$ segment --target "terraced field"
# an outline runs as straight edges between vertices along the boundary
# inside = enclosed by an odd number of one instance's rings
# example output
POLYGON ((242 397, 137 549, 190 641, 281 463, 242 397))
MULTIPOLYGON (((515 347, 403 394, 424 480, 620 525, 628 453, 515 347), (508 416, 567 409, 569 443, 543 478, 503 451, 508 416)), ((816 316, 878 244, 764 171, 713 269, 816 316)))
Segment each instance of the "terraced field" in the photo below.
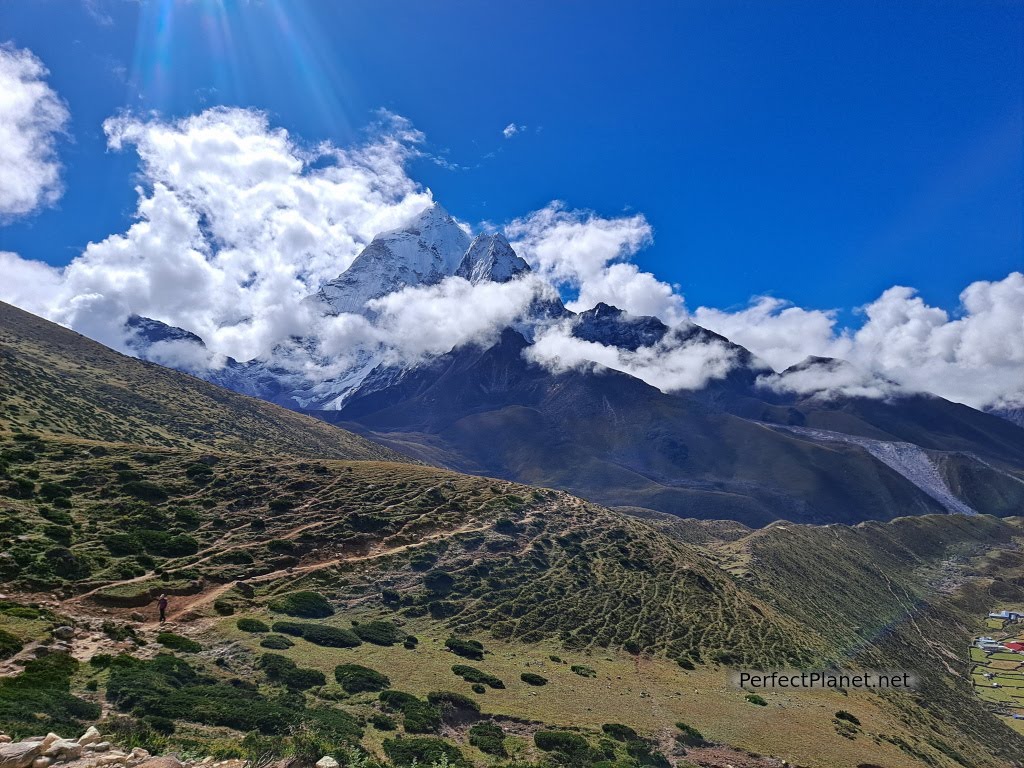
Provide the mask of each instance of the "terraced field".
MULTIPOLYGON (((1024 654, 1009 650, 995 650, 978 647, 977 643, 972 643, 968 650, 970 664, 969 669, 970 681, 978 697, 992 708, 1011 728, 1024 733, 1024 654)), ((1019 621, 1010 621, 998 619, 988 619, 985 623, 986 632, 984 636, 989 637, 996 643, 1024 642, 1024 628, 1019 621)))

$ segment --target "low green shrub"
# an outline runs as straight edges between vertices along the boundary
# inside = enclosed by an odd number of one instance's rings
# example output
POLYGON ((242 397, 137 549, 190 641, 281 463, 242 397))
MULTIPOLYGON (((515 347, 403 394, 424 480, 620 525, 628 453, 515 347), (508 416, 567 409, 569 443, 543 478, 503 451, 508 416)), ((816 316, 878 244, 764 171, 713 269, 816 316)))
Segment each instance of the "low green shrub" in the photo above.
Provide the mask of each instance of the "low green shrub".
POLYGON ((353 624, 352 631, 362 640, 374 644, 384 646, 391 646, 403 639, 404 633, 400 631, 396 625, 388 621, 379 620, 365 623, 353 624))
POLYGON ((487 754, 499 757, 507 757, 508 753, 504 745, 505 734, 502 728, 493 722, 474 724, 468 731, 469 743, 487 754))
POLYGON ((164 531, 143 529, 136 532, 134 537, 145 551, 151 554, 166 557, 183 557, 197 553, 199 549, 199 542, 190 535, 182 533, 174 534, 164 531))
POLYGON ((81 733, 88 724, 100 717, 101 710, 98 705, 72 695, 70 691, 70 681, 80 664, 72 657, 65 654, 52 654, 29 661, 18 676, 0 678, 0 720, 6 733, 16 740, 47 731, 81 733))
POLYGON ((23 644, 18 637, 4 630, 0 630, 0 660, 9 658, 20 652, 23 648, 23 644))
POLYGON ((314 624, 306 624, 303 629, 302 637, 309 642, 321 646, 346 648, 360 646, 361 640, 352 631, 331 626, 314 624))
MULTIPOLYGON (((267 632, 271 629, 261 620, 249 617, 243 617, 236 620, 236 625, 239 630, 250 633, 260 633, 267 632)), ((276 628, 275 623, 275 631, 283 631, 276 628)))
POLYGON ((588 666, 582 665, 572 665, 570 668, 572 672, 583 677, 593 678, 597 676, 597 671, 588 666))
POLYGON ((409 733, 434 733, 440 728, 441 722, 440 711, 432 705, 408 693, 394 690, 385 690, 380 693, 379 698, 383 707, 391 710, 401 712, 405 729, 409 733))
POLYGON ((534 743, 540 749, 547 752, 558 752, 571 756, 584 754, 589 751, 589 745, 586 739, 579 734, 565 731, 545 730, 539 730, 534 735, 534 743))
POLYGON ((213 604, 214 611, 219 615, 224 616, 229 616, 234 614, 235 608, 231 602, 223 599, 216 599, 213 604))
POLYGON ((305 630, 306 624, 299 622, 281 621, 273 622, 272 629, 276 632, 298 637, 302 636, 305 630))
POLYGON ((133 480, 123 483, 122 488, 124 492, 141 500, 156 503, 166 501, 169 496, 168 492, 164 488, 157 484, 146 480, 133 480))
POLYGON ((390 686, 390 678, 370 668, 356 664, 343 664, 337 666, 334 673, 337 681, 346 692, 353 694, 366 691, 380 691, 390 686))
POLYGON ((602 731, 612 738, 618 741, 625 742, 639 738, 637 732, 629 726, 616 723, 608 723, 602 725, 602 731))
POLYGON ((323 738, 338 742, 356 743, 361 737, 361 729, 353 717, 338 709, 307 707, 303 698, 296 696, 265 696, 253 685, 239 680, 226 682, 198 672, 183 659, 167 654, 162 654, 144 661, 123 654, 112 661, 106 691, 107 700, 119 710, 146 717, 155 716, 229 728, 245 732, 255 731, 267 735, 281 735, 303 729, 320 733, 323 738))
POLYGON ((408 738, 384 739, 383 748, 387 756, 393 764, 399 768, 405 768, 416 765, 435 765, 446 761, 453 768, 470 768, 471 764, 466 759, 458 748, 448 742, 438 738, 418 737, 408 738))
POLYGON ((259 661, 260 666, 271 680, 280 683, 293 690, 305 690, 317 686, 326 685, 326 676, 318 670, 298 667, 294 661, 283 655, 270 653, 264 653, 259 661))
POLYGON ((486 685, 495 689, 504 689, 505 685, 499 678, 469 665, 452 665, 452 672, 467 682, 486 685))
POLYGON ((530 685, 535 686, 542 686, 547 684, 548 680, 542 676, 529 672, 525 672, 520 675, 520 679, 530 685))
POLYGON ((287 637, 282 635, 275 635, 271 634, 262 638, 260 642, 261 647, 273 650, 284 650, 294 646, 296 644, 287 637))
POLYGON ((445 642, 445 646, 454 653, 463 657, 475 660, 483 660, 484 656, 484 647, 480 642, 451 636, 445 642))
POLYGON ((628 741, 626 747, 627 754, 641 766, 647 766, 650 768, 670 768, 670 762, 648 742, 640 739, 628 741))
POLYGON ((202 650, 201 644, 189 638, 170 632, 160 632, 157 636, 157 642, 167 648, 187 653, 196 653, 202 650))
POLYGON ((368 720, 377 730, 384 731, 394 731, 397 727, 395 720, 391 717, 383 713, 375 712, 369 716, 368 720))
POLYGON ((432 705, 439 708, 443 711, 450 710, 480 714, 481 709, 480 704, 473 699, 463 694, 449 691, 435 691, 427 694, 427 701, 432 705))
POLYGON ((857 717, 845 710, 840 710, 835 713, 835 717, 840 720, 844 720, 853 724, 854 725, 859 726, 861 725, 860 721, 857 717))
POLYGON ((679 729, 680 733, 676 735, 676 741, 685 746, 699 746, 704 745, 705 741, 701 733, 693 727, 683 722, 677 722, 675 726, 679 729))
POLYGON ((269 603, 271 610, 291 616, 306 618, 325 618, 334 614, 334 609, 322 594, 312 591, 300 591, 278 597, 269 603))
POLYGON ((745 696, 745 700, 750 703, 759 706, 767 706, 767 702, 764 698, 759 695, 755 694, 749 694, 745 696))
POLYGON ((455 584, 455 578, 443 570, 434 570, 425 575, 423 582, 426 589, 430 592, 437 595, 445 595, 452 591, 455 584))

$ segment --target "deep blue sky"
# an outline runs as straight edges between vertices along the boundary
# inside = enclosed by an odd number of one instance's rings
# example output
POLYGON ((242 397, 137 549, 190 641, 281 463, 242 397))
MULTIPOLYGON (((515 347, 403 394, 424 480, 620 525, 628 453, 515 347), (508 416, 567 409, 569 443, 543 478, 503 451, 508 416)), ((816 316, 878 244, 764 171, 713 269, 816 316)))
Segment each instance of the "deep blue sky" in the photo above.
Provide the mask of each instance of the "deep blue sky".
POLYGON ((557 199, 607 215, 642 211, 654 226, 656 243, 636 260, 664 280, 681 283, 689 305, 734 306, 761 292, 778 295, 812 308, 861 305, 895 282, 917 286, 931 303, 952 307, 965 284, 1024 269, 1024 2, 982 0, 747 2, 518 2, 227 0, 92 0, 0 0, 0 39, 31 49, 51 69, 51 85, 68 101, 72 135, 61 146, 67 191, 57 208, 0 229, 0 249, 64 264, 88 242, 125 229, 134 208, 134 154, 106 152, 101 123, 123 108, 180 116, 220 103, 268 110, 272 120, 307 140, 357 141, 378 106, 405 115, 427 134, 430 149, 472 169, 453 171, 418 160, 411 173, 463 220, 503 222, 557 199), (500 131, 512 121, 529 129, 507 141, 500 131))

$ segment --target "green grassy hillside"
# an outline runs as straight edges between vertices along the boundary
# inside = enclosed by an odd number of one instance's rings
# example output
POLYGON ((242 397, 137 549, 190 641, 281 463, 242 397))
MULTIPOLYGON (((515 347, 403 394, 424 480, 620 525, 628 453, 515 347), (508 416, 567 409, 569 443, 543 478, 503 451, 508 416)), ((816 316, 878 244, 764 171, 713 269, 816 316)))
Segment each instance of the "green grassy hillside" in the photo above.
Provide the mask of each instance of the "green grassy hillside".
POLYGON ((199 442, 200 409, 182 404, 193 396, 209 416, 221 392, 162 368, 160 405, 138 406, 132 388, 150 369, 33 320, 34 331, 6 332, 2 363, 17 374, 0 416, 0 730, 16 736, 81 728, 95 721, 121 745, 254 760, 293 756, 306 765, 329 753, 350 767, 365 763, 352 749, 397 767, 448 759, 450 764, 627 768, 679 766, 778 768, 784 763, 822 768, 1008 766, 1024 761, 1024 743, 970 687, 966 646, 991 606, 1022 600, 1019 520, 930 516, 850 527, 777 524, 756 532, 734 523, 628 516, 558 492, 400 462, 338 460, 344 449, 368 445, 324 424, 303 444, 307 420, 223 392, 236 417, 222 432, 199 442), (862 691, 744 691, 729 687, 728 672, 740 667, 818 667, 828 664, 913 669, 923 682, 917 693, 881 695, 862 691), (168 623, 157 623, 156 598, 169 595, 168 623), (294 441, 276 455, 267 446, 270 435, 294 441), (63 374, 75 387, 63 393, 63 374))
POLYGON ((399 460, 408 459, 363 438, 268 403, 231 392, 169 369, 122 355, 72 331, 0 302, 0 425, 30 432, 145 445, 336 458, 399 460))

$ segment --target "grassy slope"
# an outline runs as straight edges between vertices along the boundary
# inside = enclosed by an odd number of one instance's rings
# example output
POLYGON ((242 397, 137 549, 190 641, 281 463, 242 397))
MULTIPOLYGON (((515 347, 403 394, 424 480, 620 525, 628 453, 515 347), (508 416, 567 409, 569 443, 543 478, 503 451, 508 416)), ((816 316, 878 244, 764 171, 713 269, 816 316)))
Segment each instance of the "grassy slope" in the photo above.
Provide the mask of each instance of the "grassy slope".
MULTIPOLYGON (((527 736, 541 724, 581 727, 596 742, 595 728, 619 720, 666 744, 679 718, 718 741, 812 766, 1004 765, 1023 756, 1023 741, 989 718, 955 677, 952 662, 992 594, 969 584, 952 589, 974 570, 997 572, 1005 563, 978 553, 1016 535, 1009 523, 941 517, 857 528, 780 526, 747 534, 738 526, 675 522, 664 530, 558 493, 413 465, 232 452, 243 441, 264 449, 269 431, 290 450, 336 456, 362 441, 299 417, 123 357, 11 309, 4 327, 4 383, 19 388, 0 416, 0 586, 23 601, 58 598, 52 608, 96 629, 102 619, 135 628, 149 643, 132 651, 143 656, 155 653, 152 599, 161 591, 171 592, 174 629, 200 639, 206 650, 188 659, 216 680, 257 681, 268 694, 275 689, 255 666, 257 641, 214 613, 215 604, 266 619, 271 602, 299 588, 322 592, 340 612, 323 623, 346 627, 351 619, 387 617, 421 638, 418 650, 365 644, 355 649, 326 649, 301 640, 284 654, 330 675, 337 662, 367 663, 392 677, 394 687, 420 694, 439 689, 471 693, 449 668, 462 660, 442 648, 450 632, 482 639, 490 652, 477 666, 500 675, 508 688, 479 695, 483 709, 510 718, 508 730, 527 736), (756 707, 725 685, 728 664, 813 664, 858 651, 866 662, 913 663, 901 650, 924 622, 936 645, 924 654, 937 693, 928 700, 818 691, 768 694, 768 707, 756 707), (202 417, 222 401, 233 407, 221 433, 204 432, 202 417), (831 715, 840 708, 856 712, 862 730, 843 735, 831 715), (517 678, 528 669, 550 678, 548 686, 531 688, 517 678), (581 677, 548 656, 593 667, 596 677, 581 677), (852 627, 872 623, 888 630, 869 639, 852 627), (160 395, 140 404, 135 387, 156 388, 160 395), (942 601, 928 597, 937 584, 949 586, 942 601), (382 589, 394 590, 397 601, 384 605, 382 589), (140 607, 150 619, 129 619, 140 607)), ((367 694, 339 698, 334 684, 305 698, 363 716, 374 712, 367 694)), ((110 673, 83 667, 72 679, 72 691, 97 702, 103 699, 110 673)), ((0 611, 0 626, 30 642, 46 633, 38 623, 0 611)), ((181 723, 180 739, 238 739, 230 729, 181 723)), ((365 744, 378 746, 385 735, 367 727, 365 744)), ((464 745, 464 728, 444 731, 464 745)))
POLYGON ((869 667, 909 669, 917 673, 921 682, 915 695, 887 697, 894 714, 904 721, 916 723, 926 742, 951 754, 962 754, 963 734, 986 741, 997 755, 1021 761, 1023 744, 970 690, 967 650, 972 638, 984 631, 983 615, 1002 601, 1024 602, 1020 576, 1006 563, 1017 563, 1024 534, 1021 518, 1003 520, 987 517, 936 516, 899 519, 887 524, 867 523, 853 528, 834 526, 820 528, 778 525, 752 534, 740 544, 749 557, 743 581, 777 608, 829 639, 840 658, 869 667), (808 591, 817 599, 807 601, 808 591))
MULTIPOLYGON (((731 526, 717 542, 714 527, 694 522, 689 545, 638 522, 568 496, 414 465, 216 455, 209 473, 188 477, 201 454, 49 439, 6 441, 3 450, 30 451, 35 459, 10 463, 8 477, 38 475, 31 499, 0 498, 0 534, 17 567, 1 578, 6 593, 58 592, 61 612, 123 620, 163 590, 171 591, 174 629, 198 636, 209 650, 200 659, 228 654, 230 674, 259 679, 252 656, 230 648, 233 640, 257 654, 257 638, 237 632, 230 618, 210 623, 215 599, 231 603, 237 614, 275 619, 266 608, 275 598, 299 589, 317 590, 342 611, 324 623, 347 627, 350 619, 390 618, 421 639, 418 650, 367 645, 354 649, 328 649, 299 640, 284 654, 330 675, 336 663, 363 663, 392 676, 394 687, 420 694, 439 689, 471 693, 449 670, 459 660, 441 645, 450 632, 480 638, 490 651, 484 662, 466 662, 501 676, 508 688, 477 697, 486 711, 527 721, 595 729, 605 722, 624 721, 651 737, 665 739, 678 719, 694 725, 712 739, 808 765, 855 766, 867 759, 884 766, 919 765, 915 752, 944 767, 958 764, 941 756, 951 746, 971 765, 1000 765, 984 756, 989 749, 1019 756, 1019 749, 958 684, 932 715, 920 700, 820 692, 768 693, 769 707, 755 707, 726 685, 727 667, 715 659, 774 666, 798 656, 806 667, 856 649, 854 625, 884 624, 895 628, 895 646, 873 645, 863 662, 875 662, 882 652, 893 666, 914 661, 900 656, 907 591, 923 590, 920 573, 939 572, 952 553, 965 557, 1012 531, 1005 522, 989 521, 983 530, 959 518, 927 518, 857 528, 780 526, 742 536, 731 526), (104 542, 114 533, 141 535, 154 523, 168 532, 194 538, 197 552, 173 557, 156 552, 116 555, 104 542), (49 567, 55 512, 68 513, 72 560, 84 569, 76 581, 49 567), (136 472, 168 495, 162 502, 140 501, 128 489, 136 472), (852 741, 839 733, 831 715, 840 709, 855 711, 863 726, 852 741), (71 489, 70 510, 55 507, 40 496, 45 483, 71 489), (538 671, 552 682, 535 689, 517 680, 522 671, 538 671), (583 678, 548 656, 595 668, 596 678, 583 678), (381 590, 394 589, 400 602, 387 608, 381 590), (452 578, 441 589, 427 584, 441 572, 452 578), (693 671, 681 670, 674 658, 697 660, 693 671), (862 575, 876 568, 885 575, 877 583, 862 575), (879 584, 898 583, 897 599, 879 584), (292 503, 273 510, 269 504, 282 497, 292 503), (807 601, 808 584, 819 597, 807 601)), ((946 641, 949 619, 971 620, 962 606, 928 620, 928 632, 946 641)), ((341 700, 345 710, 368 715, 371 697, 365 694, 341 700)), ((946 644, 958 652, 963 628, 946 644)), ((385 736, 369 728, 368 744, 385 736)), ((918 622, 933 608, 922 602, 918 622)), ((203 740, 220 732, 199 728, 203 740)))
POLYGON ((408 459, 363 438, 268 403, 224 390, 195 378, 119 354, 76 333, 0 302, 0 412, 4 424, 27 431, 124 443, 334 458, 404 461, 408 459))

